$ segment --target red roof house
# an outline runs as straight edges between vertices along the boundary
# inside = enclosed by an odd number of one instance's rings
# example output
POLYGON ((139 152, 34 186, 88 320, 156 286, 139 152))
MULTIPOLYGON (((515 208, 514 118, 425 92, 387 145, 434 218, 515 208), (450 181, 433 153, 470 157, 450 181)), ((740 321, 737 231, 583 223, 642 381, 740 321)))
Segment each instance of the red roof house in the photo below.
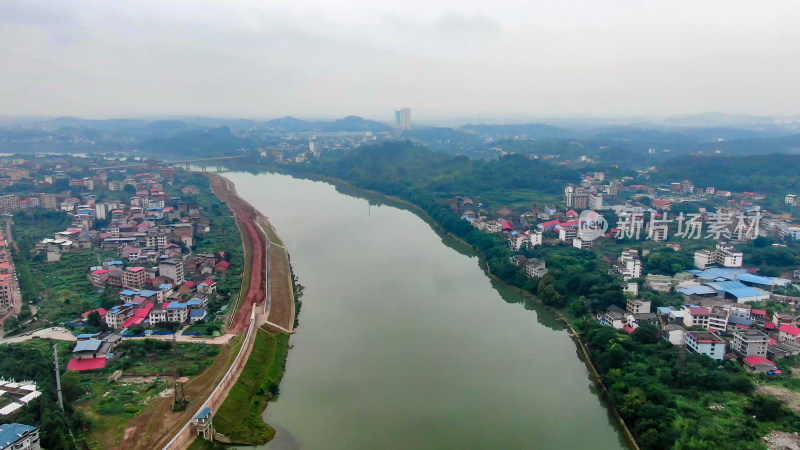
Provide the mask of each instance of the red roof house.
POLYGON ((66 370, 80 371, 93 370, 105 368, 107 361, 105 357, 101 357, 97 358, 70 359, 66 370))
POLYGON ((101 307, 102 308, 99 308, 82 313, 82 318, 84 319, 88 319, 88 317, 92 312, 97 311, 100 316, 101 320, 105 320, 104 319, 106 315, 106 309, 101 307))
POLYGON ((743 358, 745 368, 753 372, 765 372, 775 370, 777 369, 775 363, 761 356, 754 355, 747 357, 743 358))

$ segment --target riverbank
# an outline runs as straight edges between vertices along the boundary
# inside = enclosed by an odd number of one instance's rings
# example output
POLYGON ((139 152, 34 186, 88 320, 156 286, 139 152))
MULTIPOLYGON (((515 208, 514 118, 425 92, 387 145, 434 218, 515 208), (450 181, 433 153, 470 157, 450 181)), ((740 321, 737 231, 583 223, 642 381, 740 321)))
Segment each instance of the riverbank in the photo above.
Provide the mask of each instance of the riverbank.
POLYGON ((264 422, 262 415, 269 402, 276 398, 279 391, 279 385, 283 375, 289 346, 289 335, 285 333, 271 333, 263 326, 257 330, 252 351, 245 367, 236 383, 221 406, 215 413, 214 422, 215 429, 233 443, 247 445, 263 444, 272 439, 275 433, 274 429, 264 422))
POLYGON ((530 292, 510 284, 493 274, 488 263, 486 254, 459 236, 447 231, 443 225, 438 222, 421 206, 406 200, 369 189, 360 188, 345 180, 322 175, 276 171, 288 175, 331 184, 338 190, 353 191, 350 195, 367 197, 373 196, 383 200, 386 204, 408 210, 419 217, 433 228, 439 234, 447 237, 470 249, 478 257, 479 266, 488 278, 534 301, 541 306, 564 326, 568 332, 575 346, 577 355, 586 367, 590 378, 600 393, 599 397, 608 411, 614 425, 620 433, 625 444, 631 449, 638 450, 639 447, 629 428, 617 409, 611 403, 609 399, 609 392, 589 355, 588 350, 570 320, 562 311, 544 304, 540 299, 530 292))
POLYGON ((231 181, 217 174, 207 174, 214 193, 233 211, 242 236, 246 259, 242 288, 237 304, 230 314, 231 332, 241 332, 242 326, 257 327, 251 333, 249 345, 236 373, 231 375, 227 392, 220 396, 217 408, 213 407, 215 428, 226 439, 238 444, 253 445, 267 442, 275 432, 260 418, 269 401, 275 398, 284 371, 287 352, 289 348, 288 339, 296 319, 295 300, 291 283, 292 275, 287 252, 273 227, 265 216, 236 193, 235 186, 231 181))

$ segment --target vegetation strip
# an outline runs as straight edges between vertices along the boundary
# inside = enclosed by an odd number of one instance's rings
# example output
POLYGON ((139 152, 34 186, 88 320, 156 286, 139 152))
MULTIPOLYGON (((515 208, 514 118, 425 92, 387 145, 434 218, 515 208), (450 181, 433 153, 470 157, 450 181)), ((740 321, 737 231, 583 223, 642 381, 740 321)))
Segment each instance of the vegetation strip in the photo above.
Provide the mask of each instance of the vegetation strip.
POLYGON ((238 380, 214 416, 215 429, 236 444, 256 445, 268 442, 274 435, 274 430, 262 419, 262 414, 268 402, 277 397, 279 390, 279 384, 284 372, 288 348, 289 335, 284 333, 270 333, 263 326, 257 330, 252 349, 246 365, 238 380))

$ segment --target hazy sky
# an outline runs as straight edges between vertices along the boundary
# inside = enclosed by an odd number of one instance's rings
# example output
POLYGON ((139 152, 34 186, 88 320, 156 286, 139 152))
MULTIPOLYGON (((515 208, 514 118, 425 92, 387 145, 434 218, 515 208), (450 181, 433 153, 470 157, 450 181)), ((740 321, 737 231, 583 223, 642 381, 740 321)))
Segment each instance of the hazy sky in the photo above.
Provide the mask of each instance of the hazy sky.
POLYGON ((311 118, 356 114, 380 120, 393 120, 393 107, 410 106, 414 118, 458 117, 491 119, 516 116, 621 115, 649 114, 660 115, 714 111, 759 114, 800 114, 800 3, 796 0, 749 1, 731 0, 458 0, 353 0, 119 1, 0 0, 0 114, 74 115, 88 117, 114 117, 159 114, 186 114, 267 118, 288 115, 311 118))

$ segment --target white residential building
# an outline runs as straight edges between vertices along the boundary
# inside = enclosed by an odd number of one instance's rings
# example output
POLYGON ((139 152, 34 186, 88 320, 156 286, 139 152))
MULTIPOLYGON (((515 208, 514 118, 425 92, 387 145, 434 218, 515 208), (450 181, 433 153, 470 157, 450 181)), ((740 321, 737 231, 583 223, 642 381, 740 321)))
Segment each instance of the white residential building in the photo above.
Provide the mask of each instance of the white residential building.
POLYGON ((716 360, 722 360, 725 355, 725 341, 718 335, 709 331, 688 331, 686 334, 686 346, 694 352, 708 356, 716 360))
POLYGON ((710 265, 717 264, 731 268, 737 268, 742 266, 743 260, 743 253, 736 251, 732 245, 719 243, 714 250, 700 250, 694 253, 694 264, 697 269, 704 270, 710 265))
POLYGON ((617 265, 617 270, 623 277, 626 281, 633 278, 640 278, 642 273, 642 265, 638 255, 638 251, 635 249, 627 249, 622 252, 617 265))

